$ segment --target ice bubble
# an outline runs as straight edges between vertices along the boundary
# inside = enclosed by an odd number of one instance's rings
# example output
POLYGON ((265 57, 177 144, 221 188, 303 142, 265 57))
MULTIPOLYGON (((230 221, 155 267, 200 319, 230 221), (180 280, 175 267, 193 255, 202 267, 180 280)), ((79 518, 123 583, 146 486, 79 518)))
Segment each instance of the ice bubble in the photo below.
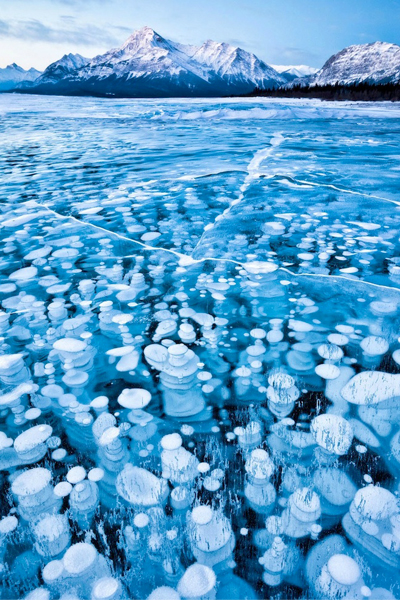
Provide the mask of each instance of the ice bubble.
POLYGON ((69 470, 66 477, 67 477, 67 481, 72 484, 75 484, 80 482, 84 480, 86 476, 86 472, 84 468, 80 466, 75 466, 69 470))
POLYGON ((120 598, 121 586, 117 578, 109 577, 103 577, 95 582, 92 588, 92 600, 117 600, 117 598, 120 598))
POLYGON ((10 533, 16 529, 18 525, 18 520, 15 516, 11 515, 4 517, 0 520, 0 534, 3 535, 10 533))
POLYGON ((119 372, 123 372, 134 371, 138 365, 139 359, 139 354, 135 349, 130 352, 122 356, 118 362, 115 369, 119 372))
POLYGON ((168 495, 168 485, 166 481, 158 478, 146 469, 141 468, 131 465, 128 463, 117 477, 116 486, 118 492, 121 497, 129 503, 135 506, 146 507, 156 506, 163 503, 168 495))
POLYGON ((36 277, 38 273, 38 269, 34 266, 28 266, 30 267, 25 267, 18 270, 10 274, 9 279, 12 281, 20 282, 24 282, 32 279, 36 277))
POLYGON ((250 456, 247 460, 245 465, 245 469, 247 473, 256 479, 261 480, 265 479, 269 479, 275 470, 275 466, 273 462, 266 451, 262 449, 256 449, 251 452, 250 456))
MULTIPOLYGON (((30 458, 33 451, 47 440, 51 436, 53 431, 51 426, 43 424, 44 425, 37 425, 26 430, 17 437, 14 442, 14 447, 17 453, 22 457, 30 458)), ((47 448, 43 451, 46 452, 47 448)), ((41 454, 40 450, 38 454, 41 454)))
POLYGON ((170 587, 166 586, 162 586, 155 589, 147 598, 147 600, 181 600, 181 597, 177 591, 170 587))
POLYGON ((141 528, 147 527, 150 521, 149 516, 145 513, 137 513, 134 518, 133 522, 136 527, 141 528))
POLYGON ((71 492, 73 488, 72 487, 71 483, 70 483, 66 481, 65 482, 61 482, 57 484, 54 488, 54 494, 59 497, 62 498, 68 496, 71 492))
POLYGON ((251 274, 266 274, 274 272, 278 269, 278 265, 274 263, 270 262, 256 261, 248 262, 243 265, 243 266, 246 271, 251 274))
POLYGON ((4 354, 0 356, 0 373, 4 372, 5 373, 10 372, 8 371, 14 372, 16 367, 20 365, 23 358, 23 354, 4 354))
MULTIPOLYGON (((121 357, 131 353, 134 349, 134 347, 132 346, 121 346, 123 347, 119 347, 108 350, 106 353, 108 356, 117 357, 121 357)), ((115 317, 112 319, 115 320, 115 317)))
POLYGON ((321 511, 320 500, 318 494, 317 494, 309 488, 302 488, 295 491, 289 498, 289 504, 291 513, 301 522, 312 522, 319 518, 321 511))
POLYGON ((97 482, 102 480, 105 474, 104 470, 102 468, 96 467, 91 469, 88 473, 88 479, 91 481, 97 482))
POLYGON ((107 408, 109 401, 107 397, 105 396, 98 396, 92 400, 90 404, 95 411, 98 412, 105 410, 107 408))
POLYGON ((378 336, 368 336, 361 341, 360 346, 363 351, 366 355, 373 356, 380 356, 386 353, 389 349, 389 345, 386 339, 382 337, 378 336))
POLYGON ((200 563, 195 563, 187 568, 184 574, 178 583, 177 590, 182 599, 182 600, 197 599, 209 593, 213 589, 216 584, 216 575, 212 569, 200 563))
POLYGON ((43 247, 33 250, 24 256, 24 260, 31 261, 38 259, 43 258, 49 255, 50 254, 52 249, 51 246, 43 246, 43 247))
POLYGON ((203 485, 204 489, 205 489, 211 492, 214 492, 220 489, 221 485, 221 482, 217 479, 211 476, 209 476, 204 478, 203 485))
POLYGON ((345 346, 349 343, 349 339, 346 335, 338 333, 339 334, 333 333, 328 335, 328 339, 327 337, 329 343, 338 346, 345 346))
POLYGON ((172 451, 177 449, 181 447, 182 443, 182 439, 180 435, 177 433, 173 433, 165 436, 161 439, 161 445, 164 450, 168 450, 172 451))
POLYGON ((36 494, 41 491, 50 483, 52 476, 51 472, 47 469, 42 467, 35 467, 37 468, 30 469, 23 472, 14 479, 11 488, 13 493, 20 497, 25 497, 36 494))
POLYGON ((400 365, 400 349, 398 349, 394 351, 392 355, 393 360, 397 363, 396 364, 400 365))
POLYGON ((62 338, 53 343, 53 348, 56 350, 64 354, 71 354, 80 353, 84 351, 87 346, 86 342, 72 337, 62 338))
POLYGON ((365 520, 379 521, 390 517, 398 512, 397 501, 396 497, 388 490, 383 487, 371 485, 369 485, 357 491, 353 501, 354 507, 365 520))
POLYGON ((11 447, 13 445, 13 441, 12 438, 8 438, 6 434, 4 432, 0 432, 0 450, 11 447))
POLYGON ((25 413, 25 417, 26 419, 31 421, 35 420, 40 417, 41 413, 41 410, 38 408, 29 408, 25 413))
POLYGON ((340 456, 346 454, 350 447, 353 439, 353 430, 350 424, 347 420, 340 416, 332 414, 321 414, 313 419, 311 423, 310 430, 317 444, 329 452, 336 454, 340 456))
POLYGON ((68 574, 75 576, 83 574, 91 568, 95 562, 97 557, 97 551, 93 545, 85 542, 79 542, 70 547, 66 552, 63 558, 64 567, 68 574))
POLYGON ((43 586, 32 591, 24 597, 24 600, 50 600, 51 596, 50 591, 44 588, 43 586))
POLYGON ((188 489, 182 486, 178 486, 171 491, 171 506, 177 510, 186 509, 189 507, 190 501, 188 489))
POLYGON ((212 520, 213 514, 212 510, 209 506, 205 505, 201 505, 194 508, 192 512, 192 518, 195 523, 199 525, 206 525, 212 520))
POLYGON ((315 367, 315 371, 317 375, 319 375, 322 379, 331 380, 337 379, 340 375, 340 368, 335 365, 327 363, 323 363, 315 367))
POLYGON ((346 472, 340 470, 333 467, 328 468, 320 468, 315 471, 313 478, 316 491, 322 495, 327 501, 335 507, 346 507, 352 500, 357 491, 356 487, 346 472))
POLYGON ((151 398, 151 394, 147 390, 139 388, 127 388, 122 391, 117 400, 119 404, 125 408, 132 409, 140 409, 146 406, 150 403, 151 398))
POLYGON ((327 564, 328 570, 333 579, 340 584, 348 586, 354 585, 361 577, 361 572, 359 566, 355 560, 349 556, 344 554, 334 554, 329 560, 327 564))
POLYGON ((318 354, 323 358, 327 360, 334 361, 339 361, 343 356, 343 350, 336 344, 331 343, 329 344, 323 344, 318 347, 318 354))
POLYGON ((343 388, 341 392, 344 399, 353 404, 360 405, 372 405, 377 404, 386 400, 400 396, 400 375, 377 371, 364 371, 355 375, 343 388))
MULTIPOLYGON (((87 372, 76 369, 71 369, 61 378, 64 384, 71 388, 78 388, 83 386, 88 382, 89 376, 87 372)), ((74 392, 77 393, 79 392, 74 392)))
MULTIPOLYGON (((23 395, 32 392, 34 388, 33 384, 26 382, 28 383, 23 383, 19 385, 11 391, 4 394, 0 395, 0 407, 7 407, 16 404, 23 395)), ((1 371, 1 365, 0 368, 1 371)))
POLYGON ((113 426, 106 429, 102 434, 99 440, 99 445, 103 447, 107 446, 113 442, 114 440, 120 436, 120 429, 117 427, 113 426))
POLYGON ((197 469, 200 473, 204 474, 210 471, 210 466, 208 463, 204 462, 198 464, 197 469))
POLYGON ((68 522, 66 515, 44 514, 42 518, 37 521, 32 527, 36 540, 35 545, 39 553, 43 556, 54 556, 62 552, 69 543, 70 537, 68 522))
POLYGON ((67 452, 65 449, 61 448, 59 448, 52 453, 52 458, 57 461, 61 461, 66 457, 67 453, 67 452))
POLYGON ((315 327, 313 325, 304 321, 302 321, 294 319, 289 319, 289 328, 296 332, 300 332, 304 333, 312 331, 315 327))

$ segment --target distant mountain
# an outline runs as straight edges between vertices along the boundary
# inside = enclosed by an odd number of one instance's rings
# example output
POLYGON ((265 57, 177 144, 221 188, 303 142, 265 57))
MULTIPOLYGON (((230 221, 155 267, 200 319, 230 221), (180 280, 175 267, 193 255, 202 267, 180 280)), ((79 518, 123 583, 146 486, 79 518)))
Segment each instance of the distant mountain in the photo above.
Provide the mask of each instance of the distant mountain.
POLYGON ((32 82, 40 76, 41 72, 33 68, 26 70, 19 66, 15 63, 13 63, 4 68, 0 68, 0 91, 7 91, 12 89, 22 82, 32 82))
POLYGON ((134 32, 122 46, 90 59, 77 54, 68 54, 52 64, 42 73, 33 69, 26 71, 14 64, 0 71, 0 91, 13 89, 21 93, 131 97, 211 97, 249 94, 254 91, 277 96, 276 90, 288 90, 295 88, 311 89, 316 86, 388 84, 400 83, 400 45, 380 42, 350 46, 330 58, 320 70, 304 65, 268 65, 253 54, 232 45, 209 40, 200 46, 184 45, 166 39, 147 26, 134 32))
POLYGON ((34 82, 34 84, 24 84, 18 87, 26 88, 26 87, 38 89, 43 86, 54 85, 68 77, 77 70, 81 68, 91 60, 78 54, 70 54, 72 53, 64 55, 61 59, 50 64, 40 76, 34 82))
POLYGON ((275 70, 288 81, 291 81, 295 79, 315 74, 319 69, 305 65, 270 65, 275 70))
POLYGON ((257 86, 263 89, 274 87, 281 82, 282 79, 273 68, 262 61, 252 54, 240 48, 237 48, 226 43, 218 43, 208 39, 192 56, 192 59, 209 68, 229 86, 235 86, 239 85, 248 86, 257 86))
POLYGON ((345 85, 362 83, 375 84, 398 83, 400 79, 400 45, 381 42, 376 42, 368 44, 349 46, 333 56, 324 64, 322 68, 313 75, 293 80, 288 87, 299 86, 306 86, 345 85))
POLYGON ((113 49, 90 60, 76 55, 66 55, 59 61, 50 65, 33 85, 19 87, 18 91, 28 93, 133 97, 224 96, 248 93, 256 87, 264 89, 277 87, 285 83, 286 79, 253 54, 227 44, 208 41, 199 47, 187 46, 167 40, 147 26, 134 32, 120 48, 113 49))

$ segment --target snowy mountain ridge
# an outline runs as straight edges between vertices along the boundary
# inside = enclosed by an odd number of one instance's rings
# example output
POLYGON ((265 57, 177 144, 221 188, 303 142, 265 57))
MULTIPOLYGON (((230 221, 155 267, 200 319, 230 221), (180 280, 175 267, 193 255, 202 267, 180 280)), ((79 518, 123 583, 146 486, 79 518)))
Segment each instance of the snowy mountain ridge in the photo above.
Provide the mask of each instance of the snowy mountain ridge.
POLYGON ((287 80, 252 53, 225 43, 220 43, 209 40, 199 47, 177 43, 164 38, 149 27, 145 27, 134 32, 121 47, 112 49, 91 59, 85 59, 77 55, 67 55, 47 68, 37 82, 24 90, 40 93, 90 94, 142 97, 151 96, 212 96, 249 93, 256 87, 263 89, 280 86, 287 80))
POLYGON ((319 69, 306 65, 269 65, 274 69, 281 75, 289 81, 293 79, 312 75, 316 73, 319 69))
POLYGON ((35 87, 44 84, 54 84, 75 71, 81 68, 91 60, 78 54, 69 53, 64 55, 61 59, 50 64, 35 82, 35 87))
POLYGON ((15 88, 19 83, 26 82, 31 82, 35 80, 40 76, 41 72, 33 68, 26 70, 21 67, 15 63, 12 63, 4 68, 0 68, 0 91, 6 91, 15 88))
POLYGON ((253 54, 224 42, 208 40, 199 46, 181 44, 164 38, 148 26, 133 32, 123 44, 91 59, 75 54, 67 54, 52 64, 41 74, 35 70, 25 71, 16 65, 10 65, 5 69, 0 69, 0 91, 16 88, 19 92, 70 95, 89 95, 131 97, 209 97, 247 94, 256 89, 265 90, 273 88, 312 87, 338 84, 343 86, 364 82, 371 84, 400 82, 400 45, 381 42, 350 46, 331 56, 319 70, 306 65, 268 65, 253 54), (7 70, 13 74, 6 75, 7 70))
POLYGON ((396 83, 400 81, 400 45, 383 42, 375 42, 367 44, 349 46, 329 58, 320 70, 314 74, 300 79, 295 79, 290 83, 289 88, 297 85, 310 87, 336 84, 347 85, 365 82, 371 84, 396 83))

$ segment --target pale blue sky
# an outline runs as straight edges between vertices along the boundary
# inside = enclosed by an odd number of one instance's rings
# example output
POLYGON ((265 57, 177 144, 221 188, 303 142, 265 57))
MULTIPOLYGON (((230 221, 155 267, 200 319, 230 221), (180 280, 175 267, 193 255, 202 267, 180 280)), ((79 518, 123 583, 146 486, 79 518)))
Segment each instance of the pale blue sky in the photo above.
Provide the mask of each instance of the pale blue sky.
POLYGON ((0 0, 0 68, 14 61, 25 68, 32 66, 42 69, 69 51, 91 57, 121 44, 133 30, 148 25, 165 37, 184 43, 199 44, 208 39, 231 42, 253 52, 270 64, 305 64, 320 67, 330 55, 349 45, 377 41, 386 41, 400 44, 400 0, 160 0, 0 0))

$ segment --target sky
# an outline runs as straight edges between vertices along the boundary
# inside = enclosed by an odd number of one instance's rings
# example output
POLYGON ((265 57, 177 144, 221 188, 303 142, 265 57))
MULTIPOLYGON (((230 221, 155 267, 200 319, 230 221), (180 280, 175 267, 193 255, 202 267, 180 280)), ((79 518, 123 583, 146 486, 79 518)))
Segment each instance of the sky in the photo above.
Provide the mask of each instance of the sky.
POLYGON ((122 44, 132 31, 146 25, 152 28, 164 37, 183 43, 199 44, 209 39, 228 42, 252 52, 269 64, 305 64, 320 68, 328 58, 348 45, 384 41, 400 44, 400 0, 0 0, 0 68, 14 62, 25 68, 35 67, 41 70, 65 54, 70 52, 92 57, 122 44))

